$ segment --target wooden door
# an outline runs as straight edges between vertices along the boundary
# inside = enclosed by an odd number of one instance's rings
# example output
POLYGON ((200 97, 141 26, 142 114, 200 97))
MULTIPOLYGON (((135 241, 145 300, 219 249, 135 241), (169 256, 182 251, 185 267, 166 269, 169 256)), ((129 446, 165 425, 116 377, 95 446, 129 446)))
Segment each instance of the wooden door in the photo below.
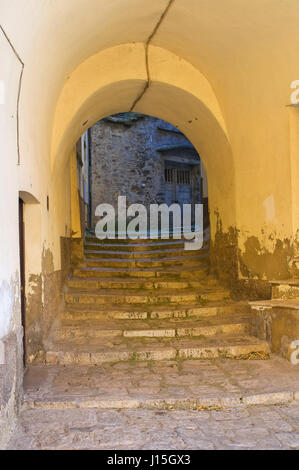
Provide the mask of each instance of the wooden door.
POLYGON ((26 332, 25 311, 26 307, 25 288, 25 240, 24 217, 24 202, 19 198, 19 239, 20 261, 20 278, 21 300, 21 318, 23 329, 24 334, 23 339, 23 361, 25 366, 26 358, 26 332))

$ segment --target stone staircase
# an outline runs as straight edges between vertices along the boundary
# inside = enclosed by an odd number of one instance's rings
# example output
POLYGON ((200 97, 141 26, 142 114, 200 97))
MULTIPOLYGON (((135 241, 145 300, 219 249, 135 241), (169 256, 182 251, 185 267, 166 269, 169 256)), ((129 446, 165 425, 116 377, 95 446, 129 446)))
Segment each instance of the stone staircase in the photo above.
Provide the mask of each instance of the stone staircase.
POLYGON ((65 307, 59 327, 55 330, 47 344, 43 362, 49 365, 95 365, 107 362, 130 361, 147 361, 189 359, 203 359, 221 357, 234 357, 255 352, 269 353, 269 347, 266 341, 251 336, 251 328, 247 303, 235 302, 230 299, 230 293, 209 275, 208 245, 199 251, 184 251, 184 242, 175 240, 110 240, 100 241, 93 237, 85 237, 85 262, 83 267, 74 267, 65 292, 65 307))

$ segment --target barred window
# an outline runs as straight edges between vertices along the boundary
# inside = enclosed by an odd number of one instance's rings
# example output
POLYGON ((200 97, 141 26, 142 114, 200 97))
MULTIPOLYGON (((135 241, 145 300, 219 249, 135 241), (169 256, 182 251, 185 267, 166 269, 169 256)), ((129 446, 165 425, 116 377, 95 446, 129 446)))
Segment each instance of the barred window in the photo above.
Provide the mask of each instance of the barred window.
POLYGON ((190 175, 190 171, 188 170, 177 170, 177 184, 178 184, 190 185, 190 179, 191 181, 190 175))
POLYGON ((173 183, 175 179, 174 177, 175 171, 174 169, 166 168, 165 171, 165 182, 168 183, 173 183))
POLYGON ((191 183, 191 174, 190 170, 180 170, 173 168, 165 168, 165 182, 168 183, 175 183, 181 185, 190 185, 191 183))

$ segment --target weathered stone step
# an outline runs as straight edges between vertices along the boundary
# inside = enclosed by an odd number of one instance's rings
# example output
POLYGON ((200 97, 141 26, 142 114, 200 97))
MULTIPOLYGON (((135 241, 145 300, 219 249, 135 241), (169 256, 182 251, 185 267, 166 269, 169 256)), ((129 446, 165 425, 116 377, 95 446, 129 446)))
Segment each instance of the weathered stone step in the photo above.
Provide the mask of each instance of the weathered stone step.
POLYGON ((93 243, 89 242, 84 245, 85 249, 91 251, 99 251, 103 250, 108 251, 112 251, 139 252, 155 250, 159 251, 163 249, 180 249, 180 250, 184 249, 184 241, 168 241, 157 243, 141 243, 121 244, 119 240, 118 243, 103 243, 99 240, 97 243, 93 243))
POLYGON ((250 307, 255 310, 262 310, 274 308, 286 309, 295 310, 299 310, 299 299, 295 298, 296 299, 271 299, 267 300, 253 301, 249 302, 250 307))
POLYGON ((141 251, 134 252, 126 251, 98 250, 85 250, 85 257, 88 259, 110 259, 139 260, 144 260, 148 259, 159 260, 164 258, 169 259, 173 257, 176 258, 191 258, 196 257, 197 259, 204 258, 208 258, 208 252, 204 249, 191 251, 182 249, 172 249, 168 250, 151 250, 140 252, 141 251))
POLYGON ((270 353, 268 342, 249 336, 224 336, 199 339, 143 338, 139 339, 133 338, 102 338, 90 339, 88 343, 77 340, 70 343, 66 341, 54 345, 52 350, 45 353, 44 360, 46 364, 53 365, 68 365, 72 364, 83 365, 94 365, 107 362, 126 361, 142 361, 149 360, 153 361, 183 359, 202 359, 224 357, 236 357, 254 352, 270 353))
POLYGON ((198 268, 202 266, 206 266, 209 261, 208 256, 198 255, 197 256, 187 257, 183 257, 163 258, 159 260, 155 259, 134 259, 130 260, 110 259, 100 258, 86 259, 85 262, 87 267, 94 267, 127 268, 160 268, 172 266, 180 266, 189 267, 193 266, 198 268))
POLYGON ((143 305, 131 305, 129 309, 125 306, 119 306, 115 308, 108 306, 99 305, 69 304, 67 309, 62 315, 62 320, 91 320, 124 319, 128 320, 151 319, 201 318, 204 317, 234 315, 238 316, 249 312, 250 308, 246 302, 236 302, 226 301, 220 303, 214 302, 206 306, 182 305, 165 306, 143 305))
POLYGON ((208 270, 207 265, 201 268, 180 266, 175 268, 167 267, 162 269, 138 268, 125 268, 91 267, 73 268, 73 276, 77 278, 108 278, 112 280, 114 278, 155 278, 162 279, 164 278, 168 280, 173 279, 200 279, 208 277, 208 270))
POLYGON ((122 291, 113 289, 107 290, 103 290, 99 292, 89 292, 69 290, 65 295, 65 299, 67 303, 88 304, 90 305, 95 304, 115 305, 120 304, 162 304, 173 303, 177 304, 184 303, 197 303, 195 304, 205 303, 209 301, 218 301, 228 299, 230 295, 228 291, 214 288, 216 289, 209 291, 208 290, 202 291, 198 290, 197 292, 187 290, 173 292, 161 289, 157 292, 147 292, 133 291, 126 294, 122 291))
MULTIPOLYGON (((298 403, 299 395, 299 369, 279 357, 274 355, 271 359, 251 361, 234 361, 230 359, 195 361, 183 360, 177 361, 141 362, 137 364, 133 361, 127 362, 105 363, 94 367, 77 365, 68 367, 60 366, 28 365, 24 380, 24 407, 46 409, 129 409, 136 408, 173 410, 182 409, 191 409, 196 411, 210 407, 236 408, 240 411, 244 406, 256 404, 261 405, 298 403), (246 380, 250 371, 250 379, 246 380)), ((73 426, 73 414, 68 411, 63 420, 73 426)), ((28 420, 32 421, 37 417, 30 412, 28 420)), ((57 411, 52 420, 54 426, 57 421, 57 411)), ((86 423, 90 422, 90 411, 87 412, 86 423)), ((43 411, 39 412, 43 423, 45 422, 43 411)))
POLYGON ((212 336, 224 334, 231 335, 246 335, 250 334, 250 324, 246 318, 239 317, 238 319, 227 318, 223 319, 219 318, 214 318, 209 321, 198 320, 180 321, 170 320, 166 321, 143 320, 138 320, 133 323, 129 320, 125 321, 79 321, 64 321, 57 331, 55 336, 58 341, 66 339, 71 340, 75 338, 83 338, 87 339, 91 338, 112 337, 121 336, 129 338, 140 337, 187 337, 212 336))
MULTIPOLYGON (((119 238, 107 239, 101 240, 94 236, 86 236, 84 240, 85 244, 123 245, 161 245, 163 246, 172 243, 183 243, 186 241, 183 237, 179 238, 174 238, 171 236, 168 238, 161 238, 161 237, 153 239, 147 238, 143 238, 133 239, 127 238, 123 239, 119 238)), ((209 241, 209 235, 206 230, 203 237, 204 241, 209 241)))
POLYGON ((217 281, 212 278, 208 278, 200 280, 166 280, 154 278, 123 279, 119 278, 108 279, 94 278, 85 279, 79 278, 73 278, 68 280, 67 284, 69 288, 84 290, 115 289, 144 289, 148 290, 159 289, 186 289, 195 288, 214 287, 219 285, 217 281))
POLYGON ((158 410, 219 410, 226 409, 231 410, 232 407, 240 407, 256 405, 288 405, 293 402, 297 404, 299 391, 293 392, 286 388, 277 392, 270 391, 254 393, 243 392, 235 393, 231 393, 224 392, 216 394, 211 385, 211 393, 208 391, 197 396, 190 394, 191 396, 177 397, 175 393, 166 395, 161 392, 162 398, 155 393, 150 396, 142 396, 141 392, 137 397, 129 396, 122 397, 120 392, 117 397, 110 394, 110 398, 107 398, 107 392, 102 394, 87 396, 67 394, 35 398, 34 394, 27 394, 24 403, 24 409, 31 410, 37 409, 48 410, 69 410, 74 409, 83 411, 86 408, 89 412, 91 409, 98 410, 130 410, 135 409, 158 410))

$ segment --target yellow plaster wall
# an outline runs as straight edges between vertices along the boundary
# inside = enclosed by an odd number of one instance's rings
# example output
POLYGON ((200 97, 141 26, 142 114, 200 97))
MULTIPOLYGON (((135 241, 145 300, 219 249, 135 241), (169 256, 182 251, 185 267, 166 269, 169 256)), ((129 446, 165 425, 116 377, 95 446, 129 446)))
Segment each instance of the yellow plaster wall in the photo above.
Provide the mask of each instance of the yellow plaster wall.
MULTIPOLYGON (((190 140, 198 150, 206 166, 209 180, 209 194, 211 206, 221 213, 225 226, 236 225, 234 209, 235 204, 234 193, 234 164, 224 120, 216 97, 209 83, 202 74, 187 62, 160 48, 150 46, 148 60, 150 76, 150 86, 144 95, 142 94, 147 82, 147 74, 145 58, 145 49, 143 44, 127 44, 106 50, 90 58, 71 74, 63 89, 57 105, 54 123, 52 150, 52 166, 54 173, 67 158, 68 154, 85 127, 90 126, 106 115, 131 109, 135 97, 143 96, 134 108, 135 111, 161 118, 177 126, 190 140), (117 70, 116 63, 120 68, 121 72, 117 70)), ((212 219, 216 220, 213 213, 212 219)))
POLYGON ((297 231, 298 215, 296 116, 290 116, 289 109, 292 80, 299 79, 298 43, 299 3, 293 0, 174 0, 166 15, 155 29, 169 2, 165 0, 84 0, 59 0, 47 1, 25 0, 2 0, 0 4, 1 25, 7 37, 1 33, 0 80, 5 80, 7 87, 7 104, 1 108, 1 216, 6 222, 0 245, 5 246, 4 259, 0 271, 2 281, 8 281, 18 266, 18 226, 17 199, 19 190, 30 192, 40 203, 40 231, 41 247, 50 249, 53 255, 53 270, 60 269, 60 237, 71 231, 70 174, 68 158, 77 137, 98 119, 110 113, 128 111, 144 90, 150 72, 151 83, 135 109, 163 118, 180 128, 193 143, 202 155, 208 174, 212 224, 215 232, 217 210, 225 229, 231 226, 238 230, 240 254, 246 251, 246 241, 253 236, 260 244, 260 251, 273 252, 277 239, 291 241, 297 231), (24 65, 19 104, 20 166, 17 166, 17 98, 21 66, 13 50, 18 54, 24 65), (144 44, 150 39, 147 71, 144 44), (50 199, 50 212, 46 207, 47 194, 50 199))

